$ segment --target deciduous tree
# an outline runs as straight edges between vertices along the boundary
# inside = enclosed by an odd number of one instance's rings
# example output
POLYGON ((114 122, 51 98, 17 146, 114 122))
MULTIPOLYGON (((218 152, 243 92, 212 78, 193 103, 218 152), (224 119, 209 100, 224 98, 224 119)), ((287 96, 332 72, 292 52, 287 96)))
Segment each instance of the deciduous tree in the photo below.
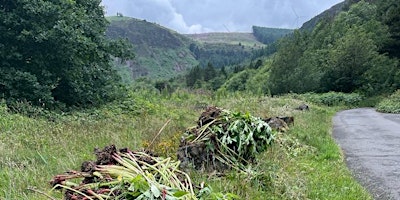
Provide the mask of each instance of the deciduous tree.
POLYGON ((123 57, 132 57, 127 45, 121 42, 113 42, 106 39, 104 34, 108 23, 104 16, 104 11, 100 4, 102 0, 1 0, 0 7, 0 94, 9 101, 22 100, 30 101, 32 104, 50 106, 59 103, 69 106, 77 106, 98 105, 114 98, 119 78, 111 66, 112 56, 123 57))

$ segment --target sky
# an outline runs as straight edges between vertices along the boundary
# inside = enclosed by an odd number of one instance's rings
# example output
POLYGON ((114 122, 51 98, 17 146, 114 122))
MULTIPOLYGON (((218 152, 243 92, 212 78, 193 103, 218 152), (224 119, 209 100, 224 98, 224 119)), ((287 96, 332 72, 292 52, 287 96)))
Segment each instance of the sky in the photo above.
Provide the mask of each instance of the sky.
POLYGON ((102 0, 102 4, 106 10, 106 16, 113 16, 120 12, 125 16, 141 19, 156 23, 181 33, 228 32, 250 32, 253 25, 266 27, 279 28, 298 28, 305 22, 327 9, 344 0, 102 0))

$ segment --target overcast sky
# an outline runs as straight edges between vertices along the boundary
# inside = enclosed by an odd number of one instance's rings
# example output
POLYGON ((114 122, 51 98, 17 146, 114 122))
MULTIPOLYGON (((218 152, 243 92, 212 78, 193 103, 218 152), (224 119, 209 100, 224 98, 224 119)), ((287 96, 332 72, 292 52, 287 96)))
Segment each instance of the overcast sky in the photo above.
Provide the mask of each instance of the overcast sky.
POLYGON ((250 32, 253 25, 268 27, 283 28, 298 28, 306 21, 343 0, 102 0, 105 7, 107 16, 114 15, 118 12, 126 16, 142 19, 159 24, 181 33, 224 32, 250 32))

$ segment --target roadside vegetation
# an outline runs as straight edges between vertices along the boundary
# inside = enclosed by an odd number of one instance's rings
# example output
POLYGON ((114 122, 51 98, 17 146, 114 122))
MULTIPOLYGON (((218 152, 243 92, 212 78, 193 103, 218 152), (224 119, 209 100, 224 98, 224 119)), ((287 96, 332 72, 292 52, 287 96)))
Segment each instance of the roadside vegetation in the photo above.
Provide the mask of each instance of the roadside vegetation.
POLYGON ((388 97, 379 102, 377 106, 377 111, 388 113, 400 113, 400 90, 397 90, 397 91, 388 97))
MULTIPOLYGON (((93 152, 95 148, 102 148, 111 144, 132 149, 141 149, 146 147, 161 156, 176 159, 176 154, 181 137, 187 128, 193 126, 205 105, 214 105, 227 109, 244 113, 248 112, 255 116, 266 117, 284 115, 295 117, 295 122, 288 132, 276 135, 276 141, 264 152, 257 155, 257 162, 249 167, 256 173, 253 179, 232 171, 223 176, 195 171, 189 173, 195 183, 207 182, 215 191, 238 194, 242 199, 263 199, 267 196, 271 199, 361 199, 370 199, 369 195, 352 177, 343 160, 343 156, 331 136, 331 118, 339 107, 326 107, 310 103, 310 111, 306 112, 295 110, 298 105, 305 102, 288 96, 273 98, 266 96, 256 96, 245 94, 232 94, 218 97, 212 94, 201 94, 180 90, 168 95, 164 95, 147 91, 137 91, 126 105, 118 103, 107 105, 99 109, 63 114, 50 113, 44 119, 39 112, 34 119, 10 112, 5 104, 1 104, 1 149, 0 171, 1 183, 0 196, 5 199, 47 199, 43 196, 26 188, 31 187, 47 192, 51 189, 49 182, 55 175, 71 169, 79 170, 83 161, 94 160, 93 152), (154 139, 161 128, 168 120, 171 120, 152 146, 147 146, 154 139), (130 107, 137 112, 126 112, 130 107)), ((61 197, 61 193, 53 192, 52 195, 61 197)))

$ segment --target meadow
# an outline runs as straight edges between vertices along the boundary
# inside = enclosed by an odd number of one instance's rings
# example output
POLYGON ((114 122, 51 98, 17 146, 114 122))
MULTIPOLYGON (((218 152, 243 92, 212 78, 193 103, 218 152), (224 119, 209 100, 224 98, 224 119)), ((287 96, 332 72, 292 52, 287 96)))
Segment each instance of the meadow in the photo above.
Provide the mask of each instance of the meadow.
POLYGON ((286 133, 277 133, 275 143, 263 153, 257 156, 257 162, 249 167, 255 173, 252 180, 232 170, 223 176, 195 171, 189 173, 197 183, 206 182, 216 191, 233 193, 239 195, 241 199, 372 199, 368 192, 355 181, 346 167, 342 153, 332 138, 332 116, 344 106, 333 106, 329 107, 312 103, 292 95, 273 97, 239 93, 221 94, 201 90, 193 91, 179 90, 171 94, 163 94, 153 91, 132 91, 129 98, 122 101, 109 104, 100 108, 66 113, 50 113, 39 110, 30 112, 29 116, 10 112, 4 102, 0 103, 0 199, 8 200, 17 199, 50 199, 36 191, 41 191, 62 200, 62 193, 51 190, 49 183, 53 176, 69 170, 79 170, 82 162, 95 159, 94 150, 114 143, 119 148, 142 149, 146 147, 161 156, 175 158, 181 135, 189 127, 196 126, 196 121, 205 107, 211 105, 264 118, 274 116, 294 116, 295 120, 294 124, 286 133), (305 102, 310 106, 310 111, 301 111, 293 109, 305 102), (149 146, 163 125, 170 121, 155 141, 154 145, 149 146))

